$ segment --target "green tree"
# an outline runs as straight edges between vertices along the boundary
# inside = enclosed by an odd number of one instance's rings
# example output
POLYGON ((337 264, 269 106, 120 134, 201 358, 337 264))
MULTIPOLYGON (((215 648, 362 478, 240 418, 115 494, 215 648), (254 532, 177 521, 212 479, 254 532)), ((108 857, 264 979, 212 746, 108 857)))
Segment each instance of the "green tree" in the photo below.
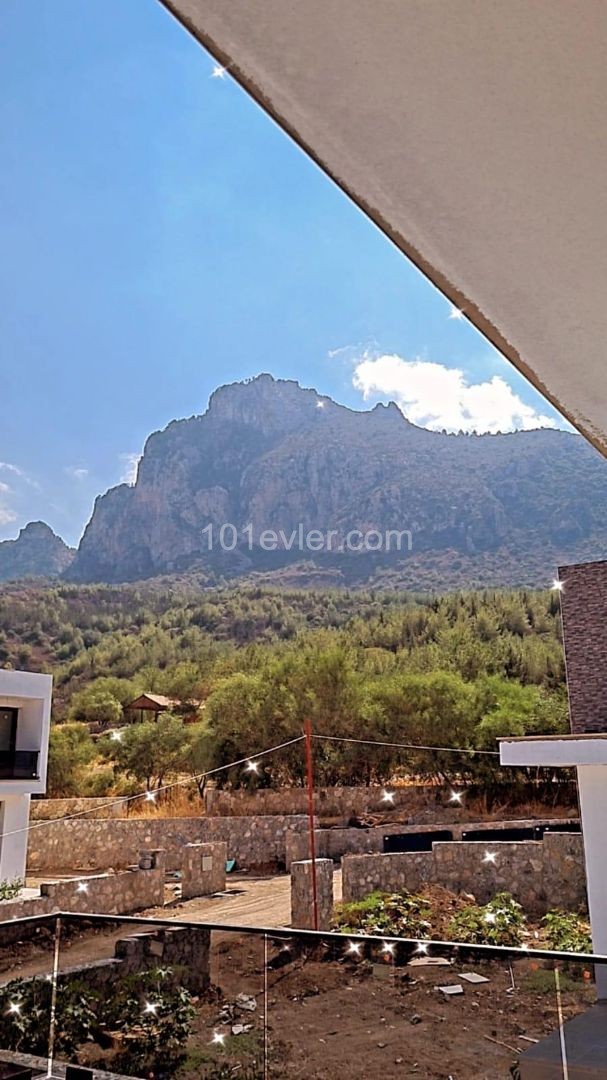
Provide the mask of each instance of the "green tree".
POLYGON ((147 790, 157 789, 183 771, 190 771, 187 759, 188 741, 188 730, 181 720, 169 713, 165 713, 156 722, 152 721, 133 725, 123 730, 121 741, 103 740, 103 752, 114 760, 116 769, 145 784, 147 790))
POLYGON ((47 789, 48 797, 70 797, 81 793, 86 769, 95 757, 95 747, 87 726, 79 723, 66 723, 51 727, 49 746, 47 789))

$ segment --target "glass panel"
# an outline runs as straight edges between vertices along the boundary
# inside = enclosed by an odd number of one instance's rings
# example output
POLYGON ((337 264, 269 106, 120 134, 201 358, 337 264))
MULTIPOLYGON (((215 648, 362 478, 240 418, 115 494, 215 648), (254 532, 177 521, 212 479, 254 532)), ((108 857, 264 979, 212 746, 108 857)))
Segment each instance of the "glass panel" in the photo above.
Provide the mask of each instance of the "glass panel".
POLYGON ((246 1080, 258 1080, 264 1077, 266 999, 265 995, 266 975, 266 943, 263 935, 222 929, 212 933, 210 970, 213 998, 201 1008, 198 1044, 190 1060, 193 1065, 196 1060, 205 1064, 197 1071, 193 1070, 189 1075, 196 1078, 237 1077, 246 1080))
MULTIPOLYGON (((576 961, 569 965, 568 981, 561 975, 561 1012, 557 998, 553 961, 489 956, 479 952, 446 950, 426 942, 418 952, 391 942, 389 949, 378 940, 363 943, 347 938, 337 947, 333 940, 312 949, 294 936, 289 959, 283 957, 284 944, 274 941, 269 956, 269 1076, 278 1078, 346 1076, 356 1078, 378 1077, 382 1080, 406 1076, 422 1077, 426 1080, 473 1078, 477 1080, 510 1080, 514 1077, 560 1077, 560 1015, 566 1041, 570 1039, 567 1021, 586 1012, 595 999, 594 988, 584 973, 585 966, 576 961), (551 1071, 525 1073, 533 1059, 546 1057, 551 1071)), ((604 1056, 602 1067, 598 1058, 582 1076, 605 1078, 604 1056)))
POLYGON ((174 1075, 208 1078, 236 1076, 245 1080, 263 1076, 264 944, 262 935, 216 931, 176 921, 162 925, 109 918, 97 923, 84 917, 74 921, 78 939, 62 948, 56 1016, 55 1063, 77 1065, 120 1076, 144 1078, 174 1075))
POLYGON ((59 942, 59 921, 52 917, 42 923, 0 923, 0 1080, 20 1079, 28 1077, 27 1069, 46 1074, 52 1035, 51 1019, 55 985, 55 965, 59 942))
POLYGON ((47 1073, 47 1056, 53 1047, 53 1074, 71 1064, 120 1077, 186 1080, 251 1080, 349 1077, 358 1080, 421 1077, 430 1080, 505 1080, 576 1075, 605 1080, 605 1006, 597 1006, 593 967, 577 957, 562 959, 535 951, 493 952, 474 946, 275 931, 268 934, 180 923, 161 924, 112 918, 63 917, 58 949, 55 918, 41 926, 0 924, 0 1080, 9 1080, 16 1065, 47 1073))
POLYGON ((0 708, 0 751, 9 752, 14 750, 16 737, 17 710, 10 708, 0 708))

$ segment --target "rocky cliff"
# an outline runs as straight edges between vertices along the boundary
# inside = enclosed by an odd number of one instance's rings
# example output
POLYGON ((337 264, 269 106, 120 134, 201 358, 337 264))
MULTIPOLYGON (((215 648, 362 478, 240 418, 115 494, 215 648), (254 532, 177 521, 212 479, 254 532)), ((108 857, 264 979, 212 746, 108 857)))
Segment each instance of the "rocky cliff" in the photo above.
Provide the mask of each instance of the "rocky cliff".
POLYGON ((74 551, 42 521, 30 523, 21 530, 17 539, 0 542, 0 581, 14 580, 26 577, 55 577, 60 575, 70 564, 74 556, 74 551))
POLYGON ((124 581, 203 566, 225 574, 266 571, 302 563, 332 569, 343 581, 354 583, 382 578, 398 585, 400 567, 408 584, 412 584, 407 566, 416 565, 415 580, 424 588, 424 564, 441 567, 459 559, 472 584, 545 583, 557 561, 604 557, 607 546, 607 464, 580 436, 556 430, 537 430, 504 435, 448 435, 414 427, 394 404, 356 413, 294 383, 262 375, 248 382, 221 387, 212 395, 206 414, 174 422, 148 438, 134 486, 120 485, 99 498, 67 577, 79 581, 124 581), (353 529, 370 535, 362 550, 351 550, 345 540, 353 529), (409 531, 411 550, 406 536, 386 552, 385 533, 409 531), (508 567, 504 580, 495 579, 495 566, 508 567), (310 529, 323 532, 311 545, 306 538, 310 529))

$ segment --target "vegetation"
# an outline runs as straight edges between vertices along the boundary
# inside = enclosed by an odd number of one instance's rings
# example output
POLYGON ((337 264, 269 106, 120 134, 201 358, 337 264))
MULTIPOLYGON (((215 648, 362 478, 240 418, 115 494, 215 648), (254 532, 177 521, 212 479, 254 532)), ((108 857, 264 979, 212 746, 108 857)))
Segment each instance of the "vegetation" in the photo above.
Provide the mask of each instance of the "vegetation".
POLYGON ((560 910, 555 910, 547 913, 542 922, 547 941, 548 947, 556 951, 588 953, 592 953, 592 941, 589 922, 577 913, 560 910))
MULTIPOLYGON (((430 897, 403 892, 397 894, 373 893, 361 901, 335 905, 334 926, 343 933, 363 933, 420 939, 429 938, 436 930, 436 921, 444 917, 430 897)), ((515 946, 521 943, 526 920, 521 906, 507 893, 499 893, 487 905, 466 904, 451 917, 446 927, 441 930, 446 939, 465 943, 515 946)))
POLYGON ((398 894, 386 894, 379 892, 374 892, 363 900, 336 905, 334 920, 335 927, 344 933, 367 933, 373 935, 386 934, 408 938, 428 938, 431 924, 431 908, 429 899, 405 892, 398 894))
MULTIPOLYGON (((108 989, 102 994, 78 979, 60 980, 57 991, 55 1039, 55 1052, 72 1058, 83 1045, 88 1044, 91 1060, 95 1057, 94 1046, 99 1051, 99 1063, 105 1065, 104 1050, 113 1047, 112 1064, 128 1075, 141 1075, 141 1070, 160 1069, 166 1072, 177 1068, 184 1053, 194 1014, 191 994, 177 983, 170 968, 158 968, 124 978, 113 993, 108 989), (154 1008, 146 1008, 146 1002, 151 1002, 154 1008)), ((52 987, 47 977, 14 980, 0 988, 0 1014, 8 1018, 3 1030, 5 1048, 42 1056, 48 1054, 48 1025, 40 1022, 50 1014, 52 987)))
POLYGON ((449 926, 449 938, 463 943, 508 946, 519 946, 522 942, 526 919, 522 907, 509 893, 504 892, 498 894, 485 905, 469 904, 454 915, 449 926))
POLYGON ((24 886, 24 882, 18 878, 13 880, 4 880, 0 881, 0 901, 16 899, 24 886))
MULTIPOLYGON (((315 752, 319 783, 382 782, 402 772, 474 783, 497 791, 501 779, 493 759, 470 756, 471 749, 496 749, 497 736, 565 731, 567 714, 557 596, 528 591, 466 593, 439 597, 377 592, 272 590, 260 587, 196 589, 191 581, 176 579, 137 586, 7 585, 0 595, 0 625, 11 628, 0 635, 0 663, 52 671, 55 678, 55 726, 51 746, 50 793, 54 795, 119 793, 141 784, 153 788, 185 771, 211 769, 300 734, 304 720, 309 717, 317 734, 460 747, 463 756, 318 743, 315 752), (93 743, 87 731, 109 731, 123 721, 123 707, 144 690, 164 694, 183 704, 158 725, 141 724, 117 741, 93 743), (180 722, 202 702, 204 707, 192 726, 180 722)), ((256 783, 302 782, 302 754, 297 747, 265 762, 256 783)), ((557 800, 560 786, 547 784, 542 795, 557 800)), ((515 776, 508 772, 510 794, 515 776)), ((245 779, 230 773, 231 783, 245 779)))

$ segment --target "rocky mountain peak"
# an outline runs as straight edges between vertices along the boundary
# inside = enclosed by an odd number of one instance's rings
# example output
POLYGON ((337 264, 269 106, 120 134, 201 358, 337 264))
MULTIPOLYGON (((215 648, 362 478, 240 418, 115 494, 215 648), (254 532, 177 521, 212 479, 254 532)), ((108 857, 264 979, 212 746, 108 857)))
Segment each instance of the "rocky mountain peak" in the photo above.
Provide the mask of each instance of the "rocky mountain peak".
POLYGON ((29 523, 20 530, 17 539, 0 542, 0 581, 17 579, 27 577, 56 577, 68 568, 74 556, 74 551, 41 520, 29 523))
POLYGON ((113 488, 98 500, 67 578, 83 581, 122 581, 185 571, 198 565, 220 575, 268 571, 305 562, 329 569, 348 582, 403 579, 405 564, 420 566, 419 588, 424 587, 423 565, 463 564, 469 567, 469 584, 490 583, 493 565, 515 567, 512 584, 549 580, 555 565, 595 556, 607 543, 607 467, 598 454, 577 436, 561 431, 533 431, 473 438, 425 430, 407 421, 395 402, 356 412, 294 382, 263 374, 246 382, 221 387, 212 394, 205 415, 174 421, 148 438, 135 486, 113 488), (392 530, 410 532, 411 550, 384 555, 347 553, 339 546, 353 529, 381 536, 392 530), (309 530, 332 531, 338 549, 311 553, 299 539, 309 530), (259 538, 269 532, 282 537, 277 547, 267 550, 259 538))
POLYGON ((211 396, 205 417, 214 423, 227 423, 240 425, 254 429, 267 436, 285 434, 299 429, 313 422, 321 410, 328 408, 345 412, 349 411, 311 389, 302 388, 295 380, 277 380, 271 374, 263 373, 249 380, 220 387, 211 396))

